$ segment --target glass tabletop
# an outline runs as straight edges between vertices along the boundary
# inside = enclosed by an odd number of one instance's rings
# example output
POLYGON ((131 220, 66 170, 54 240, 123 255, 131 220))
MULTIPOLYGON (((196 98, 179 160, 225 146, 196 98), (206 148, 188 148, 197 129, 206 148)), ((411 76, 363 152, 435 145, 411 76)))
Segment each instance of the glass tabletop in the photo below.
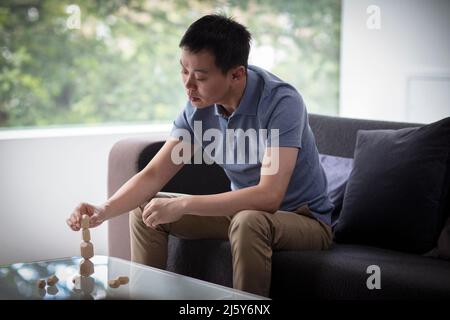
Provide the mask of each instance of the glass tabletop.
POLYGON ((0 299, 84 299, 115 299, 188 300, 258 300, 267 298, 166 271, 142 265, 118 258, 103 256, 94 256, 91 260, 94 264, 94 273, 89 277, 80 277, 80 281, 74 283, 73 278, 79 275, 79 269, 80 257, 66 258, 28 263, 17 263, 0 267, 0 299), (46 286, 40 290, 37 284, 38 279, 46 279, 52 275, 56 275, 60 280, 53 286, 46 286), (108 287, 108 280, 115 279, 120 276, 129 277, 129 282, 116 288, 108 287))

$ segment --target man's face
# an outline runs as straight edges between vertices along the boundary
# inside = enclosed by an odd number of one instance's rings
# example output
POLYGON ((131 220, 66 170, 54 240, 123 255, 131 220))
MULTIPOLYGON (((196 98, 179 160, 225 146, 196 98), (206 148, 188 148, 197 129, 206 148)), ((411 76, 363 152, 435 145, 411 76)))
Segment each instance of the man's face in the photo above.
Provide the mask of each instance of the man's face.
POLYGON ((215 64, 214 56, 208 50, 203 50, 196 53, 193 53, 183 47, 180 60, 182 80, 189 99, 192 105, 197 108, 203 108, 215 104, 222 104, 226 102, 231 90, 232 81, 231 80, 231 72, 228 72, 225 76, 222 72, 215 64))

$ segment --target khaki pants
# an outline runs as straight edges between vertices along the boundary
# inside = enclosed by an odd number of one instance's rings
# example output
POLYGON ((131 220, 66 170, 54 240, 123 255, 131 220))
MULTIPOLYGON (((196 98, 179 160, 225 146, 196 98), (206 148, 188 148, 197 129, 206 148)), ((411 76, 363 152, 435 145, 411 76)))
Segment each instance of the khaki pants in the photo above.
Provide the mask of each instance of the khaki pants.
MULTIPOLYGON (((170 234, 183 239, 216 239, 229 240, 231 245, 233 265, 233 288, 268 297, 270 291, 272 251, 283 250, 324 250, 329 248, 332 242, 332 233, 330 227, 312 216, 307 206, 303 206, 294 212, 278 211, 273 214, 264 211, 248 210, 241 211, 232 216, 207 216, 185 215, 178 221, 169 224, 159 225, 154 229, 146 226, 142 220, 142 213, 148 201, 130 212, 131 257, 133 261, 162 269, 166 268, 167 259, 168 235, 170 234)), ((179 194, 159 193, 154 197, 170 198, 183 195, 179 194)))

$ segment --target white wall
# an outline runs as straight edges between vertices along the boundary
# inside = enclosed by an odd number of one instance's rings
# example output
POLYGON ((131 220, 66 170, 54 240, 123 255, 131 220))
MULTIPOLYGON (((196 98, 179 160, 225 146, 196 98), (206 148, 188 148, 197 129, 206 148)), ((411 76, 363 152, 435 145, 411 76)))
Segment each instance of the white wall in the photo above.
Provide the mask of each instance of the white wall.
POLYGON ((382 119, 400 121, 431 122, 450 115, 450 0, 343 0, 342 13, 341 56, 341 82, 340 115, 347 117, 382 119), (372 4, 380 8, 380 29, 369 29, 366 23, 373 12, 367 14, 366 9, 372 4))
MULTIPOLYGON (((87 133, 82 130, 69 137, 64 130, 52 134, 61 137, 46 137, 46 130, 33 133, 29 131, 17 132, 15 136, 6 132, 0 134, 0 265, 79 255, 79 245, 81 241, 81 233, 70 231, 65 222, 75 206, 81 201, 100 203, 106 199, 107 191, 107 174, 108 154, 113 144, 118 140, 134 136, 160 136, 164 134, 154 132, 149 124, 148 132, 134 133, 87 133), (26 137, 16 137, 22 135, 26 137)), ((107 226, 105 224, 90 231, 96 254, 107 255, 107 226)))

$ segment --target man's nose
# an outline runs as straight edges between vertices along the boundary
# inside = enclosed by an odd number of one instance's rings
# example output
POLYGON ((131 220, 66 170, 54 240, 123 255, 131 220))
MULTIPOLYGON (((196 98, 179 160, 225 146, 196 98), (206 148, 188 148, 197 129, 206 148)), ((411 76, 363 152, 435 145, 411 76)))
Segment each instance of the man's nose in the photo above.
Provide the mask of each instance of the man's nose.
POLYGON ((195 88, 195 84, 192 78, 193 77, 187 76, 189 77, 186 77, 184 85, 185 85, 186 89, 193 89, 195 88))

